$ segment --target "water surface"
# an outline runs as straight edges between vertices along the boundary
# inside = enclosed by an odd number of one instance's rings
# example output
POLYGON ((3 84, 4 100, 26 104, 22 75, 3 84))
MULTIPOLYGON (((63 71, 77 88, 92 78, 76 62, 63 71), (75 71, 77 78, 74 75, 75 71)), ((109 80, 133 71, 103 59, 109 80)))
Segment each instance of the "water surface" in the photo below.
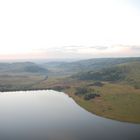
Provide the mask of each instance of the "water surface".
POLYGON ((140 124, 134 124, 122 122, 115 121, 96 116, 88 112, 76 104, 72 99, 62 92, 58 92, 50 90, 42 91, 28 91, 10 92, 6 92, 0 93, 0 140, 140 140, 140 124))

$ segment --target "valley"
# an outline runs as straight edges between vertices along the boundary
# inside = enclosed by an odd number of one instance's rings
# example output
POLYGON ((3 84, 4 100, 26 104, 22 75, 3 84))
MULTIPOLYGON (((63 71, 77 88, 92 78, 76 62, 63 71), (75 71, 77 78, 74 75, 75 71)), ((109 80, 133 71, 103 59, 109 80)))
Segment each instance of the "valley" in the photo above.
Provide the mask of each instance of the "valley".
POLYGON ((77 104, 89 111, 100 116, 117 120, 131 122, 136 123, 140 123, 140 109, 139 111, 140 101, 140 58, 104 58, 106 59, 100 58, 102 59, 96 59, 84 60, 73 62, 58 62, 38 64, 29 62, 8 64, 0 64, 0 91, 7 91, 28 90, 32 90, 51 89, 59 91, 63 91, 75 100, 77 104))

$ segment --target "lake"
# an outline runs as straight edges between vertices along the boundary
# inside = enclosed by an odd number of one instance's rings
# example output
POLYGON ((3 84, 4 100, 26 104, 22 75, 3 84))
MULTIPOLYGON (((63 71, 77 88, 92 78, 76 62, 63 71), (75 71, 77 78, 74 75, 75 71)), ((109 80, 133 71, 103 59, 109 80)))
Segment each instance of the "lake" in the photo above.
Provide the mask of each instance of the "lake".
POLYGON ((64 93, 51 90, 43 90, 41 91, 28 91, 6 92, 0 92, 0 140, 140 140, 140 124, 135 124, 116 121, 100 117, 92 114, 88 112, 75 103, 74 100, 65 94, 64 93))

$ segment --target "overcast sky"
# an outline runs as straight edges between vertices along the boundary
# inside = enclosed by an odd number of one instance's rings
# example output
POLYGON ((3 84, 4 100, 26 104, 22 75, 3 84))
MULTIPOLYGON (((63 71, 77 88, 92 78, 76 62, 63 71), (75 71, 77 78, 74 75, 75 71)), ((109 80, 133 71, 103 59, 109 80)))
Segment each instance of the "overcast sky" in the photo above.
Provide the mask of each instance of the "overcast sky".
POLYGON ((54 58, 82 58, 105 57, 132 56, 140 56, 140 0, 0 0, 0 59, 34 59, 43 58, 47 59, 54 58))

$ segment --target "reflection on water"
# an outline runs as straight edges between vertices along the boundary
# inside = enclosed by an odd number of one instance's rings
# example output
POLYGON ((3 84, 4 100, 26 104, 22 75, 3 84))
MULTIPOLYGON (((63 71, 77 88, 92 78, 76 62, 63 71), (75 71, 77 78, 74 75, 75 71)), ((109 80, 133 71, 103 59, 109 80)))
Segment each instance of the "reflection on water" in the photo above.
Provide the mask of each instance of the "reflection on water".
POLYGON ((115 121, 99 117, 88 112, 83 109, 76 104, 73 100, 63 93, 50 90, 45 91, 27 91, 0 93, 0 140, 42 140, 101 140, 140 140, 140 125, 133 124, 120 122, 115 121))

